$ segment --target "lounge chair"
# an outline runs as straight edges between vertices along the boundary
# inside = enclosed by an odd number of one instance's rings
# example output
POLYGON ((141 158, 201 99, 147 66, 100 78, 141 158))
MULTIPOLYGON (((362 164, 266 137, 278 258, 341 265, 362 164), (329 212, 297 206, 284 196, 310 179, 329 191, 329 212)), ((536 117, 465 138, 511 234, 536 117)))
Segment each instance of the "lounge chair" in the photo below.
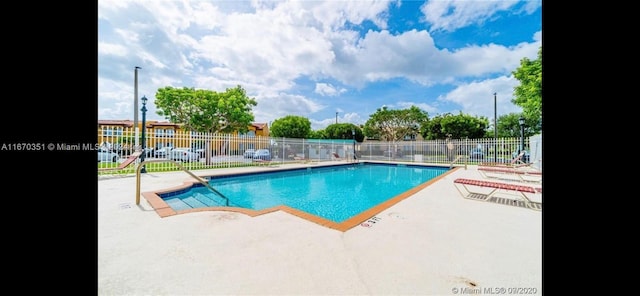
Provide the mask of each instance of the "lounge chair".
POLYGON ((515 158, 511 160, 511 162, 507 164, 503 163, 499 163, 491 162, 480 163, 479 166, 501 167, 512 168, 525 167, 529 167, 533 163, 526 163, 522 161, 522 159, 525 155, 525 151, 521 151, 515 158))
POLYGON ((464 198, 483 201, 490 201, 509 204, 517 204, 518 200, 514 200, 509 198, 503 198, 502 195, 515 196, 523 202, 523 205, 531 209, 542 211, 542 206, 541 197, 543 188, 513 183, 507 183, 470 179, 459 178, 454 180, 454 184, 456 188, 464 198), (531 197, 539 198, 540 201, 532 201, 531 197))
POLYGON ((106 171, 121 170, 126 168, 127 167, 137 159, 142 153, 142 151, 137 151, 133 153, 132 153, 128 158, 117 167, 101 168, 98 169, 98 171, 106 171))
POLYGON ((530 182, 540 183, 542 180, 542 171, 524 169, 516 168, 494 167, 488 166, 489 167, 481 166, 476 169, 484 178, 505 179, 503 180, 530 182))

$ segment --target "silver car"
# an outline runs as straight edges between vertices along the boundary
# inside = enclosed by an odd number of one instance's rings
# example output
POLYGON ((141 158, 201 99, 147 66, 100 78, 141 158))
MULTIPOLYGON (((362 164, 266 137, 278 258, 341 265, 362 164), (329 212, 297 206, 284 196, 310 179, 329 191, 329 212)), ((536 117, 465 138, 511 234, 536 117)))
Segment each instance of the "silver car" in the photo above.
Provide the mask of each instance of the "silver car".
POLYGON ((258 149, 260 150, 256 150, 253 156, 254 161, 255 160, 258 159, 266 161, 271 161, 271 158, 270 151, 266 149, 258 149))
POLYGON ((170 154, 169 159, 179 161, 186 162, 190 162, 199 161, 200 157, 199 153, 195 152, 192 148, 174 148, 168 153, 170 154))
POLYGON ((171 147, 164 147, 155 150, 153 155, 157 158, 164 158, 168 157, 170 153, 173 148, 171 147))
POLYGON ((117 153, 109 151, 109 150, 100 149, 99 151, 98 149, 98 162, 117 162, 119 158, 119 156, 117 153))
POLYGON ((255 151, 255 149, 246 149, 244 152, 244 158, 253 158, 255 151))

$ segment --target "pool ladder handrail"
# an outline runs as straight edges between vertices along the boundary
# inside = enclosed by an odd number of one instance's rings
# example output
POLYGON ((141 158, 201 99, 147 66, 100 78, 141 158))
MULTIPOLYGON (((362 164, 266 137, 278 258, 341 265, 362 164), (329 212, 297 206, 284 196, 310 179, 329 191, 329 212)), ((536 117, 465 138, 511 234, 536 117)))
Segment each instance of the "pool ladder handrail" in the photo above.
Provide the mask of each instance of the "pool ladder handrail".
POLYGON ((139 163, 136 168, 136 205, 139 205, 140 201, 140 195, 141 173, 141 169, 144 164, 158 162, 171 162, 175 164, 179 168, 197 180, 206 187, 213 192, 225 200, 225 206, 229 206, 229 199, 210 185, 207 181, 194 174, 183 166, 178 162, 174 160, 164 159, 156 159, 154 160, 146 160, 139 163))
POLYGON ((452 169, 454 164, 455 163, 460 159, 464 159, 464 166, 465 170, 467 169, 468 159, 469 158, 468 155, 457 155, 455 159, 450 162, 450 169, 452 169))

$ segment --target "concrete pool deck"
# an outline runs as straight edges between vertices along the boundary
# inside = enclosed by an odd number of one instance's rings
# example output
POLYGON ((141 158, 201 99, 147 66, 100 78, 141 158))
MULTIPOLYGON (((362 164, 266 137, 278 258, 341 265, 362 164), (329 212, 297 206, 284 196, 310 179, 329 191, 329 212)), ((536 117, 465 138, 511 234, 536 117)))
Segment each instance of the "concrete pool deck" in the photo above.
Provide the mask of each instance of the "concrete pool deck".
MULTIPOLYGON (((143 197, 135 205, 136 176, 100 176, 98 182, 98 295, 391 295, 542 294, 542 212, 520 207, 464 199, 452 184, 455 178, 482 178, 474 165, 454 171, 368 220, 367 227, 359 225, 344 232, 322 226, 285 212, 279 211, 253 217, 238 212, 218 211, 203 211, 161 218, 143 197)), ((141 178, 141 192, 156 191, 178 186, 192 178, 184 172, 144 173, 141 178)), ((274 167, 260 167, 204 170, 194 171, 198 176, 258 170, 274 170, 274 167)), ((282 168, 314 166, 318 164, 278 165, 282 168)))

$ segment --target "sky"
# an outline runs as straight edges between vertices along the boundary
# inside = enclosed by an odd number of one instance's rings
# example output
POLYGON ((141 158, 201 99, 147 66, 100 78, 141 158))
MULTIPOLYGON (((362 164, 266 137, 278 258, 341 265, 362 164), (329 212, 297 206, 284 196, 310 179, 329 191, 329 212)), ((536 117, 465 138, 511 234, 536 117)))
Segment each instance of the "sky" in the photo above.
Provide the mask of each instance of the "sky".
MULTIPOLYGON (((258 103, 252 109, 256 123, 268 123, 289 115, 301 116, 310 119, 312 130, 321 130, 334 123, 364 124, 378 108, 405 109, 414 105, 427 112, 430 118, 447 113, 486 117, 492 123, 495 114, 521 113, 522 109, 512 103, 514 89, 520 82, 512 76, 523 58, 535 60, 542 43, 542 0, 525 1, 479 0, 378 1, 353 0, 301 1, 99 0, 97 13, 98 115, 99 120, 133 120, 135 110, 135 67, 138 67, 138 97, 148 98, 146 120, 168 121, 156 113, 155 94, 158 89, 166 87, 205 89, 220 92, 239 85, 258 103)), ((137 111, 140 121, 142 104, 139 99, 137 111)))

